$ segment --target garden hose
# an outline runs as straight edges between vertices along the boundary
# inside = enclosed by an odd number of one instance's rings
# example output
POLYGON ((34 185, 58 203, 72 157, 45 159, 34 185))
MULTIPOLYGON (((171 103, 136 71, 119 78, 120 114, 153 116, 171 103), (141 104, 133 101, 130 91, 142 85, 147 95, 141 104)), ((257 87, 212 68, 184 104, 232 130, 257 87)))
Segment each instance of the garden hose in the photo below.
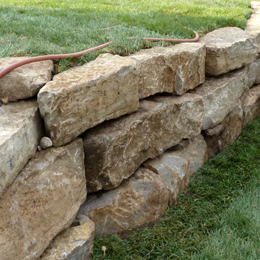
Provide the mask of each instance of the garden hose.
MULTIPOLYGON (((113 42, 111 41, 101 45, 75 53, 63 54, 45 55, 41 56, 31 57, 15 63, 0 71, 0 79, 5 75, 16 68, 21 66, 27 64, 40 61, 49 60, 57 60, 69 57, 73 58, 78 57, 84 54, 96 51, 97 50, 104 48, 108 46, 113 42)), ((178 43, 183 42, 197 42, 199 39, 199 34, 195 31, 192 32, 195 34, 195 38, 191 39, 176 39, 156 38, 144 38, 142 39, 155 42, 157 41, 174 42, 178 43)), ((128 39, 134 39, 132 38, 134 37, 130 38, 128 39)))

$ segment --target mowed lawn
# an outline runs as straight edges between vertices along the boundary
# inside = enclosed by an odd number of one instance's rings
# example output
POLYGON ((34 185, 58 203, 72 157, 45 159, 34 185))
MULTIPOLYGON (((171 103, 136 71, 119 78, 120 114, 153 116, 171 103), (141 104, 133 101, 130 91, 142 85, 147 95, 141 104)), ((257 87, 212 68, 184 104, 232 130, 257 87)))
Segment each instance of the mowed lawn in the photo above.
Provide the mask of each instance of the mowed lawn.
POLYGON ((101 52, 108 52, 127 55, 143 48, 147 48, 158 45, 168 45, 162 42, 154 43, 144 41, 142 37, 192 38, 194 38, 192 30, 198 31, 201 36, 208 32, 220 27, 231 26, 245 27, 246 19, 250 17, 250 0, 131 0, 0 0, 0 57, 15 56, 34 56, 38 55, 77 52, 112 40, 114 44, 101 51, 85 55, 81 58, 73 61, 77 63, 83 63, 93 59, 101 52), (112 28, 108 30, 100 30, 108 27, 112 28), (132 40, 127 38, 136 37, 132 40))
MULTIPOLYGON (((198 31, 201 36, 208 32, 220 27, 233 26, 244 28, 251 12, 249 6, 251 1, 243 0, 197 0, 160 0, 150 1, 138 0, 134 1, 114 0, 101 1, 77 0, 73 1, 43 0, 34 1, 28 0, 2 0, 0 4, 0 57, 15 56, 30 56, 59 53, 69 53, 86 49, 110 41, 114 41, 113 45, 101 51, 85 55, 79 59, 60 61, 60 67, 65 67, 86 62, 93 59, 101 52, 109 52, 127 55, 140 49, 160 45, 168 45, 162 42, 152 43, 143 41, 141 37, 194 38, 192 30, 198 31), (100 30, 110 26, 110 30, 100 30), (130 41, 128 37, 136 37, 130 41)), ((138 230, 129 230, 127 238, 114 235, 109 238, 95 238, 94 259, 111 259, 115 260, 128 259, 189 259, 198 260, 202 259, 217 260, 235 259, 256 260, 260 259, 260 135, 260 116, 245 128, 239 139, 232 143, 229 147, 212 159, 208 161, 198 173, 194 175, 189 186, 178 199, 175 206, 168 209, 165 216, 153 226, 138 230), (106 258, 101 250, 102 245, 107 247, 106 258)))

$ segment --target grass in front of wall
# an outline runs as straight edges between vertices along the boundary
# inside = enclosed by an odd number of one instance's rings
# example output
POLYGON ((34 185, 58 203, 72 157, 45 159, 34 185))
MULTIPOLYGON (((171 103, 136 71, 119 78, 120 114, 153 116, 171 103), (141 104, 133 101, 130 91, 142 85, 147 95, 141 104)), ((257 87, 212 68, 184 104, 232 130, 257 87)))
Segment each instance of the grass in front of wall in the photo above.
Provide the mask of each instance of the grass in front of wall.
POLYGON ((243 131, 240 137, 226 149, 207 162, 201 170, 193 176, 189 186, 177 200, 177 205, 168 209, 164 217, 152 227, 147 227, 142 230, 135 230, 129 231, 130 235, 126 238, 114 235, 109 238, 96 238, 94 248, 94 259, 111 259, 115 260, 128 259, 191 259, 195 260, 208 259, 220 260, 233 259, 256 259, 260 259, 260 178, 260 116, 255 121, 251 122, 243 131), (105 258, 101 250, 102 245, 107 247, 107 255, 105 258))
POLYGON ((195 0, 108 0, 46 0, 42 1, 34 0, 2 0, 0 4, 0 57, 15 56, 31 56, 61 53, 69 53, 79 51, 96 46, 112 40, 113 44, 104 50, 85 55, 81 58, 70 61, 66 61, 62 64, 66 67, 66 63, 73 64, 83 63, 93 59, 101 52, 108 52, 127 55, 141 49, 159 45, 166 45, 162 42, 154 43, 144 41, 142 37, 194 38, 192 30, 198 31, 201 36, 208 32, 220 27, 233 26, 244 28, 251 12, 249 6, 251 0, 221 0, 215 1, 205 0, 201 1, 195 0), (111 30, 99 30, 110 26, 111 30), (126 39, 135 36, 134 40, 126 39))

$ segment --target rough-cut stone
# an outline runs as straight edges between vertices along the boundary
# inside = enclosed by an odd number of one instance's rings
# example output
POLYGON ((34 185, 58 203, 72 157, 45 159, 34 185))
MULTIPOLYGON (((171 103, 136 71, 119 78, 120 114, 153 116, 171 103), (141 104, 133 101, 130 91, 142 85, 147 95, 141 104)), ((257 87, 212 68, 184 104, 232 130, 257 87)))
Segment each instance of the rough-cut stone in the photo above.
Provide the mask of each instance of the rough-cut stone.
POLYGON ((201 97, 196 95, 186 93, 186 94, 180 97, 164 96, 160 96, 154 97, 149 100, 141 100, 138 112, 118 119, 111 122, 106 122, 88 131, 84 138, 85 161, 87 182, 89 192, 94 192, 103 189, 111 189, 116 187, 121 183, 123 179, 127 178, 133 174, 143 162, 150 158, 153 158, 161 154, 167 149, 177 144, 184 138, 191 138, 198 135, 200 132, 205 113, 204 108, 204 104, 201 97))
POLYGON ((83 145, 81 139, 77 139, 68 145, 60 148, 37 152, 35 156, 31 159, 12 184, 5 192, 0 199, 0 244, 1 260, 33 260, 38 259, 54 237, 61 231, 70 226, 80 206, 84 201, 86 197, 86 182, 84 168, 84 162, 83 145))
POLYGON ((148 160, 144 163, 144 167, 152 171, 160 176, 165 185, 169 191, 170 195, 169 202, 169 206, 172 206, 174 204, 175 200, 182 190, 184 190, 188 185, 190 177, 190 165, 189 161, 185 158, 181 157, 175 152, 165 152, 164 154, 153 159, 148 160))
POLYGON ((148 169, 140 168, 132 177, 125 181, 116 189, 109 191, 96 193, 89 195, 87 199, 81 207, 77 215, 78 219, 84 218, 85 215, 94 221, 96 226, 96 234, 100 236, 108 236, 112 234, 122 232, 132 227, 137 227, 157 220, 164 215, 168 205, 169 196, 169 192, 162 181, 160 176, 149 170, 148 169))
MULTIPOLYGON (((24 65, 13 70, 0 79, 0 98, 8 98, 9 101, 16 101, 22 99, 26 99, 35 96, 39 91, 47 82, 51 80, 53 68, 53 61, 39 61, 41 62, 36 62, 24 65)), ((0 59, 0 71, 12 64, 23 60, 29 57, 9 57, 0 59)))
POLYGON ((227 145, 237 139, 241 132, 242 132, 243 118, 243 111, 241 107, 241 102, 239 101, 237 105, 235 107, 226 117, 221 123, 213 128, 202 132, 203 135, 207 144, 207 150, 208 158, 210 159, 225 148, 227 147, 227 145))
POLYGON ((189 90, 194 88, 205 81, 205 62, 206 50, 204 44, 200 43, 185 43, 166 48, 160 47, 138 51, 136 54, 129 56, 137 61, 137 71, 139 78, 139 98, 144 98, 160 92, 166 92, 181 95, 189 90))
POLYGON ((220 28, 209 33, 199 41, 206 44, 206 61, 205 70, 208 75, 217 76, 228 72, 235 69, 242 67, 243 65, 253 63, 257 55, 257 45, 255 42, 255 38, 251 36, 240 28, 232 27, 228 27, 224 28, 220 28))
POLYGON ((96 60, 79 67, 75 67, 69 70, 56 75, 52 81, 47 83, 41 90, 38 95, 38 101, 41 113, 44 118, 46 131, 53 142, 54 146, 60 146, 72 140, 86 130, 106 120, 112 119, 136 111, 139 105, 138 92, 138 85, 137 78, 135 74, 135 61, 127 57, 122 57, 115 55, 105 54, 98 57, 96 60))
POLYGON ((43 125, 38 108, 37 102, 33 101, 22 101, 14 103, 10 103, 7 105, 2 105, 0 108, 0 197, 6 189, 13 181, 28 161, 35 153, 40 139, 43 132, 43 125))
POLYGON ((95 225, 93 221, 86 217, 87 220, 81 225, 75 227, 71 227, 60 233, 55 238, 48 247, 40 258, 42 260, 91 260, 93 253, 93 248, 95 229, 95 225))
POLYGON ((243 127, 245 127, 246 126, 248 122, 252 121, 260 112, 260 85, 257 86, 253 88, 252 88, 244 93, 241 99, 242 103, 242 107, 244 112, 244 118, 243 127))
POLYGON ((260 59, 257 59, 257 60, 249 65, 248 66, 248 73, 249 83, 249 87, 252 87, 254 85, 260 84, 260 59))
POLYGON ((235 72, 231 72, 227 75, 216 78, 211 78, 207 79, 205 83, 200 86, 191 92, 202 96, 206 107, 206 112, 203 124, 203 129, 212 128, 218 124, 226 117, 229 112, 231 112, 236 105, 239 99, 245 90, 248 86, 248 82, 247 69, 241 69, 235 72))
POLYGON ((183 140, 177 145, 169 149, 172 151, 175 151, 174 154, 182 158, 186 158, 189 161, 190 165, 190 175, 192 175, 196 173, 204 164, 207 160, 208 159, 207 154, 207 145, 202 135, 201 134, 191 139, 183 140))
POLYGON ((245 30, 246 32, 256 39, 256 43, 258 44, 258 53, 260 53, 260 30, 259 26, 260 22, 260 2, 258 1, 252 1, 251 4, 251 8, 252 8, 254 12, 251 16, 247 23, 245 30))

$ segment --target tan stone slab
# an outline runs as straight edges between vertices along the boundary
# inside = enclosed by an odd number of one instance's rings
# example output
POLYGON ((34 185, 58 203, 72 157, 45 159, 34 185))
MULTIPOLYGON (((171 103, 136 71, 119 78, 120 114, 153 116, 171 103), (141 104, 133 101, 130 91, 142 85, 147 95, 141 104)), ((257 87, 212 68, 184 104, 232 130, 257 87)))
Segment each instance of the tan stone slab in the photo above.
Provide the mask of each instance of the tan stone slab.
POLYGON ((69 142, 81 134, 86 130, 106 120, 112 119, 137 111, 139 103, 137 78, 135 74, 135 61, 132 59, 109 54, 105 54, 98 57, 96 60, 79 67, 75 67, 69 70, 56 75, 53 80, 45 85, 38 94, 38 101, 41 113, 44 119, 46 131, 53 141, 54 146, 60 146, 69 142))
MULTIPOLYGON (((51 80, 52 76, 52 72, 54 68, 52 61, 39 61, 41 62, 36 62, 24 65, 13 70, 0 79, 0 98, 8 98, 9 101, 16 101, 22 99, 26 99, 35 96, 39 91, 47 82, 51 80)), ((9 57, 5 58, 0 58, 0 71, 12 64, 23 60, 29 57, 9 57)))
POLYGON ((9 185, 10 186, 13 181, 28 161, 35 153, 40 139, 43 134, 43 125, 38 108, 37 101, 19 101, 21 102, 9 103, 9 104, 0 106, 0 177, 0 197, 9 185))
POLYGON ((96 194, 89 195, 87 199, 81 207, 77 215, 79 220, 87 216, 95 222, 96 228, 96 234, 99 236, 109 236, 116 233, 120 233, 132 227, 138 227, 156 221, 164 215, 168 206, 169 193, 161 179, 160 176, 147 169, 140 168, 132 177, 124 181, 117 189, 96 194))
POLYGON ((95 223, 86 217, 87 221, 81 225, 69 228, 65 230, 58 234, 48 247, 40 258, 42 260, 91 260, 93 255, 93 247, 95 231, 95 223))
POLYGON ((205 70, 208 75, 217 76, 228 72, 232 70, 240 68, 246 64, 250 64, 256 59, 257 53, 257 45, 254 37, 250 36, 250 35, 239 28, 233 27, 228 27, 224 28, 220 28, 209 33, 205 36, 199 40, 206 45, 206 61, 205 70))
POLYGON ((35 156, 31 159, 12 184, 3 195, 0 200, 0 244, 1 260, 23 260, 27 259, 34 260, 38 259, 56 235, 61 231, 70 226, 80 206, 86 198, 86 182, 84 168, 84 159, 82 140, 77 138, 75 141, 64 147, 37 152, 35 156))
POLYGON ((130 57, 137 61, 137 72, 139 79, 139 98, 141 99, 158 93, 165 92, 181 95, 189 90, 194 88, 205 81, 205 60, 206 50, 204 44, 200 43, 183 43, 170 47, 158 47, 139 51, 130 57))
POLYGON ((116 187, 125 179, 132 175, 139 167, 143 162, 150 158, 153 158, 161 154, 167 149, 177 144, 184 138, 192 138, 200 133, 205 113, 202 97, 186 93, 186 94, 180 97, 164 96, 155 97, 148 100, 141 100, 139 110, 135 113, 118 119, 111 122, 106 122, 88 131, 84 138, 85 161, 88 191, 93 192, 103 189, 111 189, 116 187))
POLYGON ((205 104, 206 111, 202 129, 212 128, 221 122, 226 117, 228 113, 232 111, 235 106, 236 106, 239 99, 242 95, 244 91, 249 87, 247 69, 244 68, 239 70, 217 78, 211 78, 207 79, 205 83, 200 86, 192 91, 192 93, 202 96, 205 104))

